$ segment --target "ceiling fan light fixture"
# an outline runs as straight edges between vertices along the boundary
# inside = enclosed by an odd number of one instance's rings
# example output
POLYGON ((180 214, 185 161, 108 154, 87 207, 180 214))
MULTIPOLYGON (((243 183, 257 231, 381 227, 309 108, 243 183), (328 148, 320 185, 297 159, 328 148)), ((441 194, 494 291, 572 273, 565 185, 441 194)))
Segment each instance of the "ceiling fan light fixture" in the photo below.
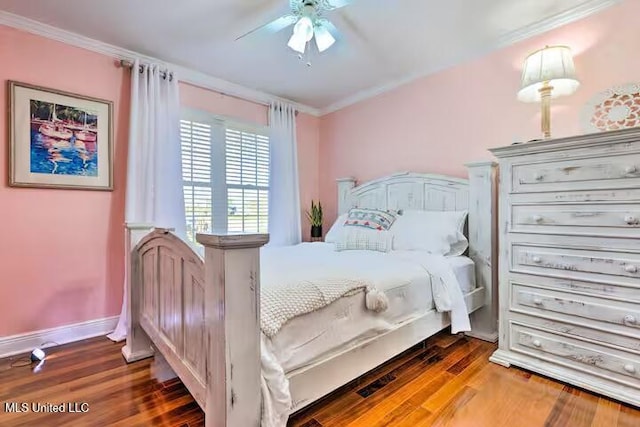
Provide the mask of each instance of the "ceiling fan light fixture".
POLYGON ((313 38, 314 34, 313 22, 309 17, 304 16, 298 20, 294 27, 293 34, 295 35, 297 34, 307 42, 313 38))
POLYGON ((329 48, 335 43, 335 39, 327 29, 324 26, 320 25, 315 28, 315 39, 317 47, 319 52, 323 52, 329 48))
POLYGON ((288 44, 289 47, 293 50, 302 54, 304 54, 306 46, 307 40, 298 33, 293 32, 295 33, 290 37, 288 44))

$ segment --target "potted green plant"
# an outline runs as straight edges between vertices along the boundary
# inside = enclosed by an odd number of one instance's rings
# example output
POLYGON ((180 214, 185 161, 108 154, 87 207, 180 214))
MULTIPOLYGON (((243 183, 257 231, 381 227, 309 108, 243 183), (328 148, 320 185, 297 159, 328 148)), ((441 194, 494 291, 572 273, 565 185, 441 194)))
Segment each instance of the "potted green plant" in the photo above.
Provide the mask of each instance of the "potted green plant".
POLYGON ((323 213, 321 203, 318 201, 317 205, 312 199, 311 204, 311 210, 306 212, 308 218, 311 225, 311 238, 318 238, 322 237, 322 233, 323 213))

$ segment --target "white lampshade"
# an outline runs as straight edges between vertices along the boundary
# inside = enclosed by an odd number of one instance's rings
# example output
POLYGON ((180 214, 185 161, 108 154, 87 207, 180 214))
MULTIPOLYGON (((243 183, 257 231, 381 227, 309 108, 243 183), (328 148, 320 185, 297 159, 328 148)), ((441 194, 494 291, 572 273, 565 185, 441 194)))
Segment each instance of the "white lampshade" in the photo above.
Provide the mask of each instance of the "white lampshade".
POLYGON ((521 89, 518 93, 518 100, 525 102, 540 102, 541 96, 539 90, 546 82, 552 87, 551 96, 553 98, 572 94, 576 91, 580 84, 576 77, 575 68, 571 51, 569 47, 563 46, 548 46, 543 49, 537 51, 528 56, 525 62, 522 77, 521 89))

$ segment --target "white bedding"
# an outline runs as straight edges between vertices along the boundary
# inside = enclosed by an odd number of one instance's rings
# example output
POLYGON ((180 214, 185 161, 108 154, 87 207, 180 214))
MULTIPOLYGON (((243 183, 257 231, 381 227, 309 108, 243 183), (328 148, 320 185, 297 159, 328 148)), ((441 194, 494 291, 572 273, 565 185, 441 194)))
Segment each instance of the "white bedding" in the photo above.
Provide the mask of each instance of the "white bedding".
MULTIPOLYGON (((371 337, 389 330, 400 323, 434 308, 430 278, 424 274, 423 270, 418 270, 414 276, 407 271, 407 280, 384 290, 387 295, 389 303, 388 309, 379 313, 364 309, 362 302, 363 297, 362 293, 341 298, 324 308, 292 320, 274 337, 270 340, 271 350, 287 373, 326 358, 348 346, 352 346, 371 337)), ((475 289, 475 266, 470 258, 462 256, 446 258, 453 271, 464 294, 475 289)))
MULTIPOLYGON (((344 297, 323 308, 290 320, 271 340, 263 335, 262 346, 263 378, 263 427, 280 427, 286 424, 290 399, 285 374, 326 358, 339 351, 394 328, 396 324, 421 315, 435 307, 433 289, 439 294, 440 305, 454 297, 448 292, 443 292, 443 286, 433 286, 431 275, 453 283, 462 290, 458 294, 467 293, 476 287, 473 261, 465 257, 441 257, 418 251, 385 253, 372 251, 350 251, 336 252, 332 243, 304 243, 292 248, 263 248, 261 255, 261 287, 267 287, 284 280, 309 280, 309 271, 317 271, 317 265, 327 265, 327 271, 336 268, 373 283, 378 290, 386 294, 389 302, 387 310, 377 313, 364 308, 364 292, 344 297)), ((458 328, 466 329, 464 320, 458 319, 458 328)))

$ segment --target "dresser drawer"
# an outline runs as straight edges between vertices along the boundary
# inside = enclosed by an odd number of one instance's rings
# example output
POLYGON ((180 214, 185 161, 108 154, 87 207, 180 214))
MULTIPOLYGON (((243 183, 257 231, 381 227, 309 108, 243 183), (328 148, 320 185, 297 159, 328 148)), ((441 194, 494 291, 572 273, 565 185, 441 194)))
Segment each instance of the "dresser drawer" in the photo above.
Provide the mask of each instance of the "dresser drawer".
POLYGON ((571 235, 593 235, 632 238, 640 238, 640 204, 600 205, 578 204, 547 205, 541 204, 522 205, 513 205, 511 209, 511 231, 522 232, 571 235))
POLYGON ((623 326, 622 330, 628 335, 634 335, 640 338, 640 305, 615 301, 583 295, 561 292, 514 284, 511 291, 511 308, 533 315, 558 317, 567 320, 571 320, 601 329, 605 329, 612 324, 623 326), (571 319, 576 317, 580 319, 571 319))
POLYGON ((629 385, 635 388, 640 388, 640 358, 636 355, 613 349, 597 344, 547 332, 516 323, 510 323, 510 344, 511 350, 532 356, 574 369, 583 371, 629 385))
POLYGON ((576 190, 637 187, 640 174, 640 154, 628 154, 588 158, 551 161, 527 164, 513 164, 512 169, 511 191, 515 193, 542 192, 555 192, 576 190))
POLYGON ((603 299, 618 302, 629 303, 640 308, 640 280, 633 284, 619 283, 606 283, 590 281, 585 281, 563 278, 554 278, 532 275, 510 273, 508 278, 502 282, 511 286, 522 286, 539 289, 548 290, 562 294, 574 294, 583 295, 597 299, 603 299))
POLYGON ((518 272, 551 276, 556 277, 595 280, 608 280, 620 278, 630 282, 638 284, 637 279, 640 279, 640 253, 626 253, 610 251, 603 251, 584 249, 573 249, 550 247, 513 243, 511 247, 511 271, 518 272))
POLYGON ((580 340, 593 341, 608 345, 633 354, 633 358, 640 360, 640 339, 638 339, 638 334, 635 330, 628 334, 629 328, 620 325, 610 324, 604 324, 605 328, 594 327, 594 322, 590 322, 586 321, 582 318, 564 315, 553 312, 546 312, 550 315, 546 317, 526 311, 517 309, 509 311, 509 321, 528 325, 533 328, 544 330, 555 334, 575 337, 580 340))

